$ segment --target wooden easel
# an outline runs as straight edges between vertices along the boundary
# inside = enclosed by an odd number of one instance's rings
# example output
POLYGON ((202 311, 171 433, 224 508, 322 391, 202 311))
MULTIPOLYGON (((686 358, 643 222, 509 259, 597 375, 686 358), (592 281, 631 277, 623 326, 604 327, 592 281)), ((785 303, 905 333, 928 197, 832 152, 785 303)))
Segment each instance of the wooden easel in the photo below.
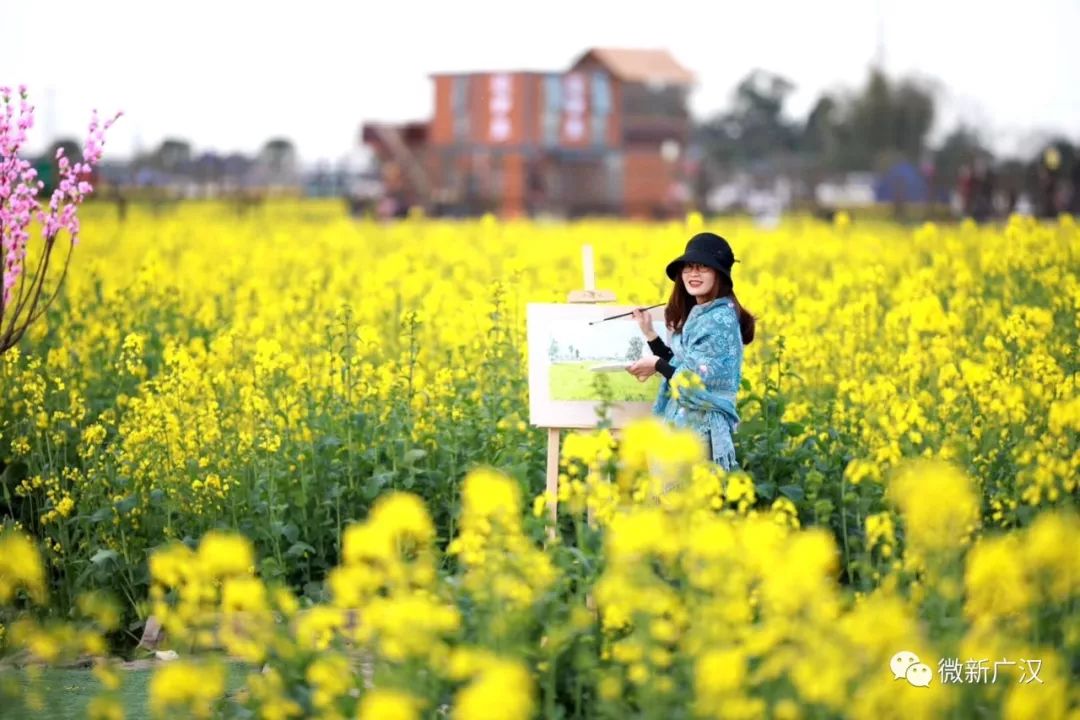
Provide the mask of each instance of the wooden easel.
MULTIPOLYGON (((550 523, 548 534, 549 539, 556 535, 556 529, 558 498, 560 449, 561 431, 566 428, 550 427, 548 430, 546 491, 549 497, 548 508, 550 523)), ((595 289, 595 279, 593 250, 591 245, 583 245, 582 252, 584 289, 570 291, 567 299, 567 303, 595 303, 614 302, 616 299, 615 292, 595 289)))

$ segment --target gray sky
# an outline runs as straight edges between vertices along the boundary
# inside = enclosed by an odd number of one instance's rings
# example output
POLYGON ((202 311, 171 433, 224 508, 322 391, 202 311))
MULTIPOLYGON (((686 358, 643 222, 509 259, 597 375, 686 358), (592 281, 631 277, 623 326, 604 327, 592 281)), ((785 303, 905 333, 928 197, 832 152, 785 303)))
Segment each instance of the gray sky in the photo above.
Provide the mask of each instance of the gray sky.
MULTIPOLYGON (((642 336, 637 324, 630 318, 613 320, 590 326, 585 320, 577 324, 569 322, 552 328, 551 336, 541 344, 546 353, 552 338, 556 339, 564 351, 570 346, 577 348, 584 357, 607 357, 612 361, 620 361, 629 347, 630 338, 642 336)), ((654 329, 660 337, 667 338, 668 333, 662 320, 654 319, 654 329)), ((606 316, 612 311, 606 310, 595 313, 597 320, 606 316)), ((643 349, 644 355, 652 355, 646 345, 643 349)))
POLYGON ((0 84, 27 83, 39 113, 28 150, 38 151, 57 134, 83 136, 92 107, 126 112, 107 141, 106 157, 126 157, 139 148, 152 149, 166 136, 186 137, 197 150, 253 152, 274 134, 293 138, 303 160, 336 159, 354 147, 362 120, 429 119, 434 99, 428 73, 496 69, 563 70, 588 46, 667 48, 698 77, 690 107, 698 118, 724 108, 737 81, 756 66, 783 74, 797 84, 788 115, 802 117, 823 90, 861 85, 882 37, 886 70, 932 77, 941 82, 942 117, 937 134, 960 118, 979 125, 998 152, 1025 151, 1045 133, 1060 132, 1080 142, 1080 0, 1026 0, 1022 3, 967 0, 849 0, 721 2, 569 0, 521 3, 462 0, 451 2, 306 0, 294 3, 235 0, 156 2, 118 0, 29 2, 0 0, 0 84))

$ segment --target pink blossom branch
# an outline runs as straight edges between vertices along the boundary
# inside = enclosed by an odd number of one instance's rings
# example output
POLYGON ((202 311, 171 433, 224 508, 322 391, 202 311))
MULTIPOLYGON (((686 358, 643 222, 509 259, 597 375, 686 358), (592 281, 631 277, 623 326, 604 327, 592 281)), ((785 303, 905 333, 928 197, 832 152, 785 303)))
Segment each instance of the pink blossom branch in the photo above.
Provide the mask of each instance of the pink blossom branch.
POLYGON ((78 208, 93 190, 92 184, 84 179, 101 160, 106 132, 119 117, 120 113, 102 124, 95 110, 92 116, 81 162, 71 162, 60 147, 55 157, 60 181, 51 193, 47 209, 41 206, 37 195, 44 186, 29 162, 19 157, 19 152, 33 123, 33 107, 28 103, 25 85, 19 87, 18 94, 18 112, 16 116, 11 88, 0 86, 0 230, 0 267, 3 273, 0 288, 0 330, 6 327, 0 335, 0 354, 19 342, 29 325, 43 315, 58 295, 68 271, 72 251, 79 238, 78 208), (42 297, 56 239, 65 230, 71 238, 59 280, 52 292, 42 297), (28 283, 25 263, 30 235, 29 226, 36 218, 42 225, 43 244, 41 256, 28 283))

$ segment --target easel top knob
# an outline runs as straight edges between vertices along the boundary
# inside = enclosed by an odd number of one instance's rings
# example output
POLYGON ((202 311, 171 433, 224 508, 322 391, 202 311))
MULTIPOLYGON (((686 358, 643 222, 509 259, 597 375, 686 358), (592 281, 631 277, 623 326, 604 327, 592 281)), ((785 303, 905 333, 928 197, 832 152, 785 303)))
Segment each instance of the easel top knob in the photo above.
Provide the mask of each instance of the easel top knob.
POLYGON ((606 290, 597 290, 595 286, 595 275, 593 249, 591 245, 584 244, 582 251, 583 289, 571 291, 568 295, 568 303, 593 303, 614 302, 616 298, 614 292, 606 290))
POLYGON ((574 290, 569 293, 567 301, 570 303, 593 303, 614 302, 616 298, 614 291, 604 290, 589 289, 585 290, 574 290))

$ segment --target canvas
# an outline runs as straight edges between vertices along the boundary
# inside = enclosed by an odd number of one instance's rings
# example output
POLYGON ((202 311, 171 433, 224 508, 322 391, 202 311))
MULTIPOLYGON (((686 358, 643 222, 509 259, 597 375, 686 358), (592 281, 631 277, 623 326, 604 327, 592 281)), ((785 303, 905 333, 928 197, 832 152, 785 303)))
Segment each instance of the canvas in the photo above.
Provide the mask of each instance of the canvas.
MULTIPOLYGON (((596 426, 599 399, 595 383, 598 374, 603 373, 611 387, 615 403, 611 414, 614 425, 619 428, 634 418, 648 415, 659 388, 660 376, 655 375, 643 384, 624 370, 633 360, 653 355, 637 324, 631 316, 599 322, 605 318, 632 311, 635 306, 580 304, 534 304, 527 307, 527 336, 529 361, 530 423, 543 427, 587 428, 596 426)), ((662 307, 648 311, 657 334, 667 340, 662 307)))

